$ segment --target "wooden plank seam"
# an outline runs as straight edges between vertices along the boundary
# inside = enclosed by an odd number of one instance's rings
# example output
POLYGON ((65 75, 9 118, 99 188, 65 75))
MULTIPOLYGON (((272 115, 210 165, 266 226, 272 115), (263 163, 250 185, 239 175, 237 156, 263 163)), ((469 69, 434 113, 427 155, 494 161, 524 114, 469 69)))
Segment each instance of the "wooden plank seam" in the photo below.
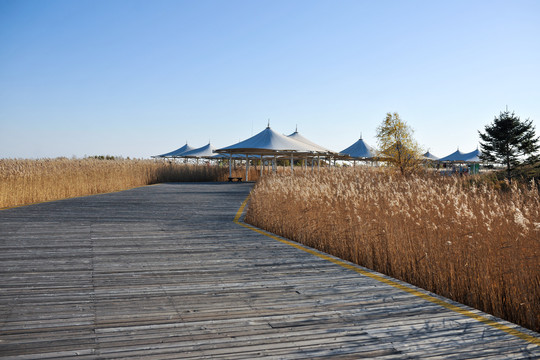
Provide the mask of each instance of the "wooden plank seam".
POLYGON ((421 298, 450 310, 471 318, 521 339, 535 345, 540 346, 540 339, 534 336, 530 335, 468 310, 447 302, 443 300, 417 290, 377 274, 365 270, 357 266, 319 252, 295 242, 290 241, 270 233, 251 225, 241 221, 241 217, 249 200, 250 196, 249 194, 239 208, 234 218, 234 223, 290 246, 316 256, 320 258, 378 281, 421 298))

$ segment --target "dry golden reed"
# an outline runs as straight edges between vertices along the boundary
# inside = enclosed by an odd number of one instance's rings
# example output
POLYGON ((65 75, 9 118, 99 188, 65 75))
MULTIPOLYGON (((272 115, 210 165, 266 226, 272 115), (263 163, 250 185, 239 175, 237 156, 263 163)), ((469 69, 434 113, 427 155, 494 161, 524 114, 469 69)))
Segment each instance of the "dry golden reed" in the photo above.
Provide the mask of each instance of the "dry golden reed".
POLYGON ((459 178, 425 174, 404 177, 390 170, 359 168, 325 170, 315 174, 297 172, 294 176, 278 175, 261 178, 252 193, 245 221, 264 229, 410 283, 537 331, 540 330, 540 198, 537 186, 523 187, 511 186, 511 191, 501 192, 484 183, 459 178))
MULTIPOLYGON (((161 160, 126 160, 122 159, 108 160, 101 160, 92 158, 78 159, 57 158, 55 159, 25 160, 17 159, 0 159, 0 208, 10 207, 40 202, 123 190, 135 187, 164 182, 226 181, 229 175, 227 166, 182 164, 161 160)), ((239 167, 233 171, 233 176, 245 176, 245 168, 239 167)), ((250 168, 250 179, 256 180, 258 176, 257 168, 250 168)))

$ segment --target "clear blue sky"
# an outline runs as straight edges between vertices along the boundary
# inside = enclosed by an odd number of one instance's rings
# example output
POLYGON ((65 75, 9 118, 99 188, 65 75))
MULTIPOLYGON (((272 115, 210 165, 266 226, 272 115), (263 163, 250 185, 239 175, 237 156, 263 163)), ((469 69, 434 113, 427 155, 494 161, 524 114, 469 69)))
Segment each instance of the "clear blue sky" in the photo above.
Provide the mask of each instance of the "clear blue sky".
POLYGON ((147 157, 176 149, 186 142, 199 148, 210 140, 217 148, 230 145, 264 129, 269 118, 272 129, 289 135, 297 125, 301 134, 315 142, 338 151, 350 146, 362 134, 367 143, 376 146, 375 131, 387 112, 398 112, 415 131, 416 140, 426 149, 441 157, 456 150, 473 151, 479 142, 477 133, 507 106, 523 119, 532 118, 536 127, 540 119, 540 1, 405 1, 195 0, 191 1, 79 0, 0 0, 0 156, 25 158, 111 154, 134 157, 147 157))

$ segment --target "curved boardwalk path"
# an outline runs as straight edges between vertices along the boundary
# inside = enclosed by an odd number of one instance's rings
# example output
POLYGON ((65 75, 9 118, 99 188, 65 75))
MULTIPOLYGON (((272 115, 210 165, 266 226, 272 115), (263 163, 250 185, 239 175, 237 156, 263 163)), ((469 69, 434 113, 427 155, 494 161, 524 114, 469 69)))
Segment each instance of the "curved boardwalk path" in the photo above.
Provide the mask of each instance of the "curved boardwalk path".
POLYGON ((163 359, 192 358, 309 358, 318 357, 398 359, 419 358, 539 358, 538 334, 504 323, 524 335, 523 339, 339 265, 236 224, 233 219, 252 184, 164 184, 115 193, 59 201, 0 211, 0 358, 26 359, 70 357, 84 359, 133 358, 163 359))

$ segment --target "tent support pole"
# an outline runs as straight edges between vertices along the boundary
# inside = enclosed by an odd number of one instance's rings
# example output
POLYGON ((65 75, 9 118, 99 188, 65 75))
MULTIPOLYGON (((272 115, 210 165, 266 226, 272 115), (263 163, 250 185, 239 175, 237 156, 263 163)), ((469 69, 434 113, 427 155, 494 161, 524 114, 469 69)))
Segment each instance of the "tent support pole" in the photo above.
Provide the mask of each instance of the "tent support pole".
POLYGON ((249 179, 249 158, 247 154, 246 155, 246 171, 245 180, 248 181, 249 179))
POLYGON ((260 155, 261 160, 261 164, 260 175, 262 178, 264 166, 263 155, 260 155))
POLYGON ((293 153, 291 153, 291 176, 294 172, 294 162, 293 153))
POLYGON ((232 154, 231 152, 229 159, 229 177, 232 177, 232 154))

